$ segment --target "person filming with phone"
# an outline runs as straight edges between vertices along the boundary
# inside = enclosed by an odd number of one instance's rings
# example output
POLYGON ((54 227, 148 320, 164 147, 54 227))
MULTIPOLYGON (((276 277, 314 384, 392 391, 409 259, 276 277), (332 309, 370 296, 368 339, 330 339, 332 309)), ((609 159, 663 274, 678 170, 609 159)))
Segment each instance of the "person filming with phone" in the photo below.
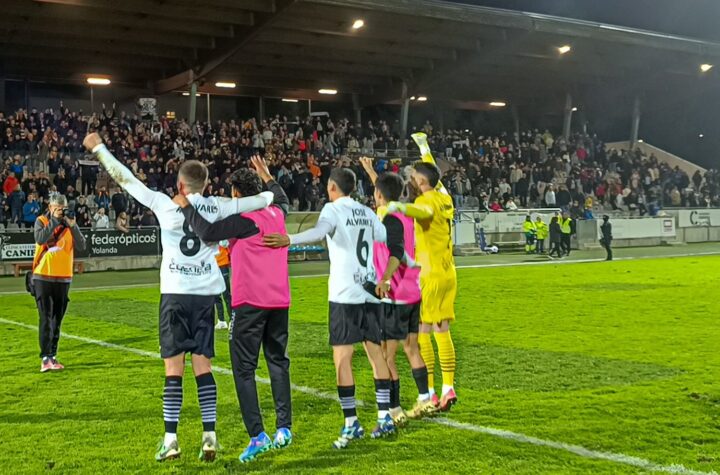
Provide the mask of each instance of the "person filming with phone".
POLYGON ((63 365, 56 360, 61 324, 69 302, 69 290, 73 275, 75 251, 83 251, 86 245, 85 237, 77 226, 74 212, 68 209, 67 201, 64 195, 53 195, 50 200, 47 213, 39 216, 34 225, 35 250, 32 269, 26 280, 28 290, 35 298, 39 314, 39 336, 41 364, 41 372, 64 370, 63 365))

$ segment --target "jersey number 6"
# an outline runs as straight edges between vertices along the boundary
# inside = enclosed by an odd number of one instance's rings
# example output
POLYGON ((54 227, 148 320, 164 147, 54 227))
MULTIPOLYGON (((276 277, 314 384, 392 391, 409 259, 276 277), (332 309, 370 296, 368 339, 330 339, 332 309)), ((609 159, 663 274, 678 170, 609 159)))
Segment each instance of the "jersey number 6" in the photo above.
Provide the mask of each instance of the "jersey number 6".
POLYGON ((365 229, 361 229, 358 238, 356 249, 356 253, 358 260, 362 267, 367 267, 370 247, 368 242, 364 240, 365 229))

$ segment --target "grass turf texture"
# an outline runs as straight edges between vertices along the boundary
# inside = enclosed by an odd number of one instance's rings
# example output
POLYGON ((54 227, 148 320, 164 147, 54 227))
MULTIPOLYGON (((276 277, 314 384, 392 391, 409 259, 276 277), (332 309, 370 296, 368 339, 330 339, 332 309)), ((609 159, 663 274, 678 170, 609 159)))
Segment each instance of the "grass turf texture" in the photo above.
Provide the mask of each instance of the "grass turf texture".
MULTIPOLYGON (((635 261, 459 270, 458 319, 452 331, 458 355, 457 387, 460 403, 448 416, 455 421, 498 428, 596 450, 641 457, 663 465, 681 464, 694 470, 720 471, 719 390, 720 363, 716 297, 720 256, 635 261)), ((60 340, 60 358, 68 367, 64 373, 40 374, 36 331, 0 322, 0 435, 0 469, 5 473, 189 473, 248 473, 282 470, 292 473, 391 471, 395 473, 445 472, 482 473, 638 473, 634 466, 588 459, 557 449, 530 445, 426 422, 414 422, 393 440, 361 440, 342 452, 329 448, 343 422, 338 403, 294 391, 294 443, 285 451, 267 453, 249 465, 241 465, 236 458, 247 443, 230 374, 218 374, 218 436, 224 448, 215 464, 197 462, 201 428, 194 378, 188 368, 184 382, 185 396, 178 435, 183 453, 181 460, 160 465, 151 458, 162 433, 162 363, 156 359, 69 339, 60 340)), ((157 288, 133 288, 72 293, 63 332, 157 353, 157 288)), ((334 394, 335 384, 327 333, 326 277, 292 280, 290 357, 292 382, 334 394)), ((366 401, 359 414, 367 431, 374 425, 375 411, 371 370, 359 350, 355 362, 358 398, 366 401)), ((33 325, 38 321, 34 304, 27 295, 2 295, 0 318, 33 325)), ((107 273, 94 276, 97 285, 134 284, 148 273, 107 273)), ((269 385, 258 384, 267 431, 274 430, 274 416, 269 385)), ((416 393, 405 359, 400 357, 404 405, 409 408, 416 393)), ((230 369, 225 332, 217 332, 215 365, 230 369)), ((259 376, 268 376, 261 358, 259 376)))

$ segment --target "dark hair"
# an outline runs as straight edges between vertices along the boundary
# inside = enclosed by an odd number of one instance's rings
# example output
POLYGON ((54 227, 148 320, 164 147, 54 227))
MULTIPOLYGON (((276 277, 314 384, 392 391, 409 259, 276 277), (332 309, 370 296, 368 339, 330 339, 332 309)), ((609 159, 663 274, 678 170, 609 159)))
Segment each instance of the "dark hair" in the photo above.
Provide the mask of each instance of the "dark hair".
POLYGON ((335 183, 344 195, 348 196, 355 190, 356 184, 356 178, 355 174, 352 170, 345 168, 334 168, 330 175, 329 180, 335 183))
POLYGON ((426 162, 417 162, 413 165, 416 172, 424 176, 428 181, 431 187, 435 188, 439 182, 441 177, 441 173, 438 167, 432 163, 426 162))
POLYGON ((380 175, 376 181, 375 186, 378 191, 386 201, 399 201, 404 188, 404 183, 402 179, 397 173, 387 172, 380 175))
POLYGON ((262 191, 262 184, 259 176, 254 172, 249 169, 241 169, 236 171, 231 175, 230 179, 232 187, 240 193, 244 197, 256 195, 262 191))

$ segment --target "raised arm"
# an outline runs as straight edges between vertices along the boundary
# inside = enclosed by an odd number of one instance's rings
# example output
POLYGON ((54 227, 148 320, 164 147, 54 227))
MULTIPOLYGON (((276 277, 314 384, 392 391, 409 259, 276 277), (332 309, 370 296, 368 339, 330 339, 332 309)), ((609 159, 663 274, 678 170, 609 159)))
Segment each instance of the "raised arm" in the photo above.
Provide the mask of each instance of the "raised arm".
POLYGON ((366 157, 364 156, 360 158, 360 162, 370 179, 372 184, 375 185, 376 179, 377 181, 378 176, 377 172, 374 170, 372 165, 373 161, 371 157, 366 157))
MULTIPOLYGON (((433 157, 429 146, 427 142, 427 137, 425 133, 420 132, 413 134, 411 136, 420 149, 421 155, 421 160, 424 162, 430 163, 437 166, 434 157, 433 157)), ((442 183, 439 181, 435 189, 445 194, 449 194, 447 190, 442 183)))
POLYGON ((168 196, 161 193, 152 191, 134 176, 132 172, 118 161, 106 147, 97 133, 92 133, 85 138, 83 143, 87 149, 91 151, 98 159, 108 172, 114 181, 116 182, 139 202, 154 211, 162 201, 169 200, 168 196))

